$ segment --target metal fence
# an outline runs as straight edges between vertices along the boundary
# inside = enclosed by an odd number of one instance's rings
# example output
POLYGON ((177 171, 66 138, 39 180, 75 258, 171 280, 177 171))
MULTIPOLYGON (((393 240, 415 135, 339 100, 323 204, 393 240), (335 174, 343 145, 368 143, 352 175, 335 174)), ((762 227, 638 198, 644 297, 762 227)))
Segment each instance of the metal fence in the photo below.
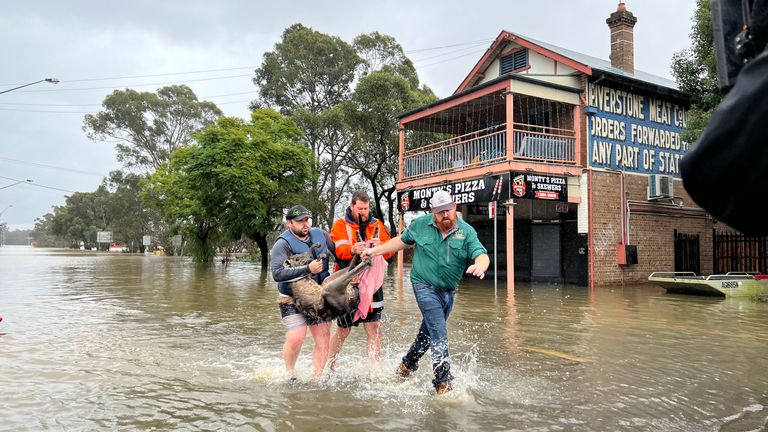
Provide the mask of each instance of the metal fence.
POLYGON ((713 230, 713 274, 721 274, 731 271, 768 273, 768 237, 748 236, 738 233, 732 233, 728 232, 722 233, 713 230))

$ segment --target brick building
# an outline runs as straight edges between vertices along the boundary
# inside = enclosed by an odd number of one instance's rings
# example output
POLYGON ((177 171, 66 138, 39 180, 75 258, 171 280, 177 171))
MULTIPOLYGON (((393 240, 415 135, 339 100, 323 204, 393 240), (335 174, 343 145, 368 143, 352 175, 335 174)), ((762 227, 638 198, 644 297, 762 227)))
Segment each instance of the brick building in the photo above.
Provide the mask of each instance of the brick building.
POLYGON ((637 20, 621 2, 606 21, 611 31, 610 62, 503 30, 452 95, 399 116, 400 140, 399 205, 403 211, 427 211, 429 198, 436 189, 448 189, 454 194, 463 218, 474 225, 493 259, 494 247, 499 263, 499 277, 506 277, 508 289, 513 289, 514 280, 553 281, 593 286, 610 284, 645 282, 650 272, 676 270, 676 234, 698 235, 700 248, 695 263, 700 273, 711 273, 712 218, 694 204, 681 185, 679 163, 688 146, 679 137, 685 126, 689 99, 672 81, 634 69, 633 30, 637 20), (497 219, 489 219, 490 203, 497 205, 497 219))

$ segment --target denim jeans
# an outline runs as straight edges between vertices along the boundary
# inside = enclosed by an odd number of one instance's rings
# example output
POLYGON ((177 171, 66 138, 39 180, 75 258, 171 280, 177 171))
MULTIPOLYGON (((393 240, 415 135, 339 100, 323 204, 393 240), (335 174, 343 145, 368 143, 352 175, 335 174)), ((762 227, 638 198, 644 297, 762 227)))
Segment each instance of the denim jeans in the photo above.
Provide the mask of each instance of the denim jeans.
POLYGON ((454 298, 454 291, 440 291, 425 283, 413 282, 413 288, 415 297, 423 317, 418 334, 408 352, 402 360, 404 365, 413 371, 418 370, 418 362, 429 348, 431 352, 433 369, 435 376, 433 384, 436 388, 442 383, 453 379, 450 368, 446 322, 452 309, 454 298))

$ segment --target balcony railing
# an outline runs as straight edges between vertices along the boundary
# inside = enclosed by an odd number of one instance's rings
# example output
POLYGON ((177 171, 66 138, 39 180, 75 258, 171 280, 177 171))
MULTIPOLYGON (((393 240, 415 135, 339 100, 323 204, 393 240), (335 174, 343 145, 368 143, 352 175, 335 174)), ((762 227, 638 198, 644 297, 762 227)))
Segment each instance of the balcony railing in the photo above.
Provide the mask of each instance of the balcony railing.
POLYGON ((502 162, 506 160, 525 160, 575 164, 575 134, 573 130, 551 128, 540 126, 515 123, 513 131, 514 155, 506 155, 507 130, 504 124, 499 125, 405 151, 403 158, 404 180, 437 175, 502 162))
POLYGON ((560 129, 541 126, 515 123, 513 135, 514 143, 514 159, 525 159, 539 161, 563 163, 575 163, 575 135, 573 130, 560 129))
POLYGON ((405 151, 403 160, 404 166, 404 178, 415 178, 439 174, 471 167, 487 165, 506 159, 505 151, 507 134, 503 124, 434 143, 415 149, 405 151))

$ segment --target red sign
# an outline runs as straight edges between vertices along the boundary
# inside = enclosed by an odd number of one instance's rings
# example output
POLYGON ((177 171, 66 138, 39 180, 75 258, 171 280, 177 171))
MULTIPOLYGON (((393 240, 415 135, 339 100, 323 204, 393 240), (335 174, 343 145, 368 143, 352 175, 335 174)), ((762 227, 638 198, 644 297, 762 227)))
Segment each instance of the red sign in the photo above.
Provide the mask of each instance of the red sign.
POLYGON ((535 197, 538 199, 544 199, 555 200, 559 197, 558 196, 557 192, 543 191, 535 191, 535 197))
POLYGON ((489 218, 492 219, 496 216, 496 202, 489 202, 488 205, 488 210, 489 218))

